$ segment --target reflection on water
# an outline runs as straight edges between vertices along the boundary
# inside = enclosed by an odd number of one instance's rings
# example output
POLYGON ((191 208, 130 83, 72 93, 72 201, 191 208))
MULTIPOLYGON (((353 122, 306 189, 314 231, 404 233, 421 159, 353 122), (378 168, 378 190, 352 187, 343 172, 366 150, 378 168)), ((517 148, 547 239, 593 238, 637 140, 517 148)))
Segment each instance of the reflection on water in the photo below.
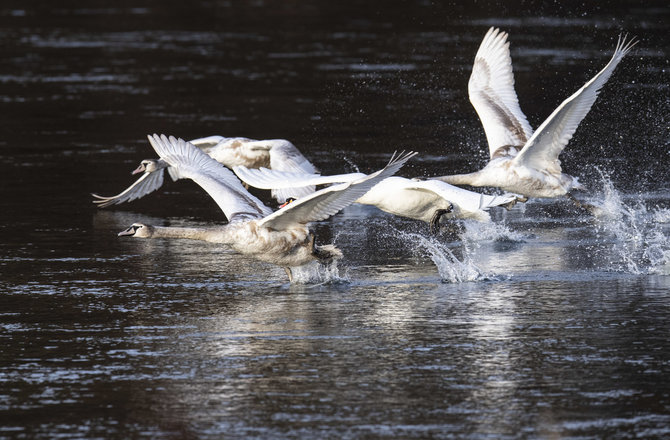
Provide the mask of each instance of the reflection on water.
POLYGON ((93 0, 84 8, 26 6, 12 1, 0 7, 3 70, 0 74, 2 199, 0 214, 0 438, 572 438, 662 438, 670 436, 669 364, 670 200, 667 175, 668 131, 661 115, 667 114, 667 5, 544 5, 537 11, 515 10, 509 5, 444 5, 427 2, 386 2, 384 8, 359 2, 255 3, 195 2, 185 6, 148 1, 139 8, 112 7, 93 0), (403 169, 403 175, 434 175, 475 170, 485 163, 484 134, 467 98, 467 82, 475 49, 490 24, 508 29, 520 103, 534 127, 606 61, 621 29, 643 40, 617 71, 561 158, 564 168, 592 188, 582 196, 603 209, 596 219, 561 201, 530 201, 509 211, 493 210, 490 224, 465 222, 431 236, 426 225, 357 205, 314 227, 319 243, 335 242, 346 256, 336 267, 310 267, 296 274, 303 283, 288 284, 283 269, 248 259, 220 245, 182 241, 120 240, 116 234, 136 221, 166 225, 212 225, 224 220, 216 205, 191 182, 167 182, 160 192, 112 210, 95 210, 89 193, 113 193, 134 180, 128 173, 143 159, 153 155, 144 135, 158 131, 191 139, 213 134, 290 139, 326 174, 378 169, 394 149, 415 149, 422 155, 403 169))

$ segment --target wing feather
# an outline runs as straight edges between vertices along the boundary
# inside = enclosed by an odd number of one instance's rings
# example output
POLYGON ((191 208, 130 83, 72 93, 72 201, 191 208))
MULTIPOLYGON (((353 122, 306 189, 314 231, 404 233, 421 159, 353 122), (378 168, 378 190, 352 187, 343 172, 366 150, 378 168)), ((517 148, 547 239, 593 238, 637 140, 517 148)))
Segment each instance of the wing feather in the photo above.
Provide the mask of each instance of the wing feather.
POLYGON ((160 188, 163 184, 164 168, 151 172, 146 172, 130 186, 122 192, 114 196, 108 197, 92 194, 97 200, 92 201, 102 208, 121 203, 133 201, 160 188))
POLYGON ((271 213, 270 209, 246 190, 232 172, 190 143, 183 140, 156 134, 147 137, 159 156, 178 172, 179 176, 183 178, 190 178, 203 188, 215 201, 230 222, 244 220, 261 218, 271 213))
POLYGON ((298 188, 308 186, 323 185, 337 183, 350 182, 367 176, 362 173, 355 173, 327 176, 323 176, 316 174, 300 172, 295 172, 279 171, 262 167, 257 169, 252 169, 242 166, 237 166, 232 169, 242 181, 255 188, 273 190, 273 189, 298 188))
POLYGON ((335 214, 361 197, 379 182, 394 174, 412 157, 418 153, 411 152, 406 154, 394 155, 385 168, 355 181, 338 184, 320 190, 310 195, 297 200, 291 203, 262 220, 259 225, 275 229, 284 229, 297 223, 304 224, 315 221, 323 220, 335 214))
MULTIPOLYGON (((277 171, 294 172, 299 172, 313 174, 317 171, 313 164, 288 140, 280 139, 272 139, 274 140, 254 141, 250 141, 243 146, 250 149, 266 148, 268 150, 270 162, 270 168, 277 171)), ((301 187, 291 187, 272 189, 272 195, 278 202, 282 203, 290 197, 296 198, 300 198, 315 192, 314 184, 301 187)))
POLYGON ((535 133, 528 141, 521 151, 514 159, 518 163, 538 169, 546 169, 552 172, 560 173, 561 169, 558 157, 568 143, 582 120, 588 113, 595 101, 601 88, 608 80, 619 63, 638 41, 633 38, 627 41, 626 36, 620 36, 612 58, 604 68, 581 88, 566 100, 543 122, 535 133))
POLYGON ((489 146, 491 158, 497 149, 506 145, 519 146, 524 145, 533 132, 532 128, 520 108, 514 86, 514 80, 507 33, 501 32, 496 28, 491 27, 485 36, 476 55, 468 86, 469 97, 472 104, 478 114, 484 128, 489 146))
POLYGON ((223 142, 227 141, 229 139, 219 135, 214 135, 206 137, 193 139, 189 141, 192 144, 206 152, 208 152, 212 148, 223 142))

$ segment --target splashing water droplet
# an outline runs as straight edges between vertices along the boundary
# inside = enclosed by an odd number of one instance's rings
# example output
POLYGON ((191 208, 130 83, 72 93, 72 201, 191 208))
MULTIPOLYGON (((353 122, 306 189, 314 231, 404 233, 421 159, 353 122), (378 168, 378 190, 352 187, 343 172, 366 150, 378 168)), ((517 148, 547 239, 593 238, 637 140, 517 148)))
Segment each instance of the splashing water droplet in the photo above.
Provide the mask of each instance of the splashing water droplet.
POLYGON ((492 275, 484 274, 474 263, 470 258, 467 247, 464 248, 464 254, 463 261, 460 261, 448 247, 433 237, 428 238, 416 233, 406 232, 397 230, 397 236, 409 243, 411 243, 414 250, 428 255, 436 266, 441 279, 446 282, 457 283, 495 279, 492 275))
POLYGON ((468 221, 464 221, 465 230, 461 237, 463 241, 477 245, 481 242, 487 241, 520 243, 525 241, 523 234, 511 230, 503 223, 468 221))
POLYGON ((668 274, 670 267, 670 238, 663 230, 663 226, 670 218, 670 212, 666 209, 657 209, 650 212, 641 200, 632 205, 625 204, 620 193, 616 190, 610 178, 600 169, 603 186, 602 214, 598 216, 598 226, 602 232, 613 236, 614 242, 609 260, 613 270, 636 274, 655 273, 668 274))
POLYGON ((346 275, 340 276, 337 259, 329 264, 325 265, 318 262, 313 262, 299 267, 295 267, 291 269, 293 277, 293 283, 300 284, 329 284, 348 283, 349 279, 346 275))

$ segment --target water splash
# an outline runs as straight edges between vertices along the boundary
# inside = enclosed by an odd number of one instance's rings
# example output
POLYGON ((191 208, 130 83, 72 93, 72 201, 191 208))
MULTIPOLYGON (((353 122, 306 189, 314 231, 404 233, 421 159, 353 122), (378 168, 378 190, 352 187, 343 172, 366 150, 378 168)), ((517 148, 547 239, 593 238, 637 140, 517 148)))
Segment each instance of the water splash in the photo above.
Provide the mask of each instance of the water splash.
POLYGON ((293 277, 293 283, 298 284, 316 284, 320 285, 327 284, 333 284, 346 283, 351 282, 346 274, 340 276, 340 271, 336 260, 326 265, 315 261, 299 267, 295 267, 291 269, 293 277))
POLYGON ((521 243, 525 241, 524 235, 518 232, 511 230, 503 223, 468 221, 464 221, 463 224, 465 228, 461 236, 463 241, 477 246, 482 242, 498 242, 521 243))
POLYGON ((598 227, 601 232, 614 237, 614 242, 609 263, 614 270, 635 274, 670 274, 670 238, 664 228, 670 217, 670 212, 666 209, 655 209, 650 212, 641 200, 631 205, 624 203, 620 193, 615 188, 609 176, 600 170, 603 186, 603 197, 599 207, 603 211, 598 214, 598 227))
POLYGON ((483 273, 474 263, 471 259, 467 247, 464 247, 464 255, 462 261, 457 258, 452 251, 444 244, 439 242, 437 238, 432 237, 428 237, 415 233, 396 230, 397 236, 413 246, 414 251, 429 256, 436 266, 441 279, 445 282, 454 283, 459 283, 492 279, 492 276, 483 273))

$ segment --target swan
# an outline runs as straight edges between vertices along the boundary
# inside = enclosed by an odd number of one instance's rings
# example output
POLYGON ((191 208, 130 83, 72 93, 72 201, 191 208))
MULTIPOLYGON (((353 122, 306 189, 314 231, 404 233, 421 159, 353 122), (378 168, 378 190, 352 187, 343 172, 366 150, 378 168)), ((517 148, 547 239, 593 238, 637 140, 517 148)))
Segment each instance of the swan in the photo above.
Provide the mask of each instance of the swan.
POLYGON ((606 83, 621 60, 638 41, 620 36, 612 58, 603 69, 575 93, 560 104, 534 133, 519 105, 515 90, 511 59, 507 40, 508 34, 492 27, 485 36, 476 55, 468 86, 469 97, 483 125, 489 146, 490 160, 484 168, 473 173, 441 176, 433 178, 455 185, 497 187, 509 192, 519 194, 525 197, 551 198, 566 196, 579 205, 586 208, 569 191, 585 189, 575 177, 562 173, 559 156, 594 103, 602 86, 606 83))
MULTIPOLYGON (((256 140, 240 137, 228 138, 220 136, 209 136, 188 141, 216 160, 229 168, 242 165, 250 168, 265 167, 285 171, 315 173, 316 169, 300 152, 292 143, 284 139, 256 140)), ((132 185, 117 195, 108 197, 92 194, 95 198, 93 202, 102 208, 138 199, 160 188, 163 184, 164 170, 167 169, 172 179, 177 181, 177 176, 167 162, 161 159, 144 159, 132 175, 143 173, 132 185)), ((278 202, 282 203, 290 196, 298 196, 303 197, 315 191, 315 187, 302 187, 304 188, 284 189, 273 191, 272 195, 278 202)))
MULTIPOLYGON (((429 223, 432 232, 438 231, 441 221, 451 219, 474 219, 480 221, 491 221, 487 209, 496 206, 505 206, 510 207, 518 200, 515 195, 492 196, 463 189, 438 180, 416 180, 394 176, 383 180, 357 200, 356 203, 375 206, 383 211, 399 216, 423 221, 429 223)), ((304 185, 320 185, 354 181, 366 175, 361 173, 352 173, 328 176, 323 176, 314 174, 282 172, 265 168, 251 169, 237 165, 233 170, 241 180, 251 186, 261 189, 294 188, 304 185)))
POLYGON ((416 153, 412 152, 393 157, 383 169, 359 179, 322 189, 285 206, 274 213, 259 200, 247 191, 233 173, 192 144, 181 139, 155 135, 147 137, 159 157, 168 164, 179 177, 191 179, 199 185, 211 196, 228 219, 228 224, 209 228, 181 227, 164 227, 135 223, 117 235, 139 238, 186 238, 230 245, 236 251, 262 261, 275 264, 285 269, 290 281, 293 280, 291 268, 301 266, 315 260, 326 262, 341 258, 341 251, 333 245, 316 245, 314 234, 307 228, 308 223, 326 219, 352 203, 379 182, 397 172, 416 153))

